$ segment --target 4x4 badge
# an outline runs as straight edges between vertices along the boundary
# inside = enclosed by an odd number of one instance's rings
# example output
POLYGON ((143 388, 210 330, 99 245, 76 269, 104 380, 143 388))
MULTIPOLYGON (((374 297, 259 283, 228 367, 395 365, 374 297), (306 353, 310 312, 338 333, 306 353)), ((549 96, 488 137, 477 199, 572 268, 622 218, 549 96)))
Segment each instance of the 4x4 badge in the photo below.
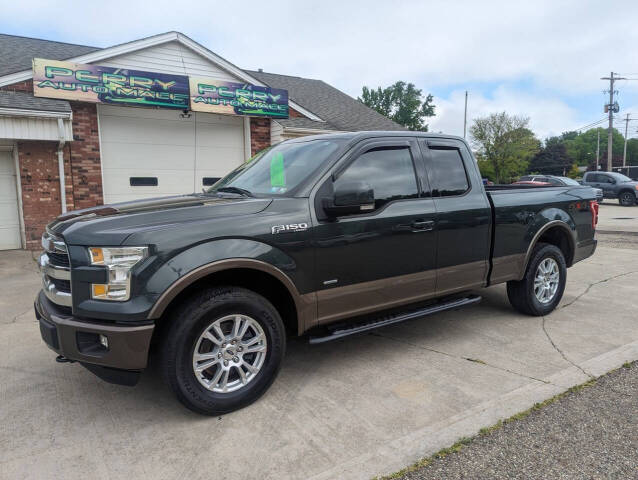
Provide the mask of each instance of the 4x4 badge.
POLYGON ((271 226, 271 233, 276 234, 290 232, 297 232, 304 231, 308 229, 308 223, 292 223, 294 224, 277 225, 271 226))

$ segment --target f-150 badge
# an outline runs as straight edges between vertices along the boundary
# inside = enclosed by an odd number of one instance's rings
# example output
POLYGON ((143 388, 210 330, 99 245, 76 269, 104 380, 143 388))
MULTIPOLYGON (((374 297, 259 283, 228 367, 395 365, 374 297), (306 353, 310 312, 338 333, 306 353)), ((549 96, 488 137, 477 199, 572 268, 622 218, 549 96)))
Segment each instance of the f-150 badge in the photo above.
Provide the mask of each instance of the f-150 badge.
POLYGON ((276 234, 290 232, 297 232, 304 231, 308 229, 308 223, 292 223, 294 224, 276 225, 271 227, 271 233, 276 234))

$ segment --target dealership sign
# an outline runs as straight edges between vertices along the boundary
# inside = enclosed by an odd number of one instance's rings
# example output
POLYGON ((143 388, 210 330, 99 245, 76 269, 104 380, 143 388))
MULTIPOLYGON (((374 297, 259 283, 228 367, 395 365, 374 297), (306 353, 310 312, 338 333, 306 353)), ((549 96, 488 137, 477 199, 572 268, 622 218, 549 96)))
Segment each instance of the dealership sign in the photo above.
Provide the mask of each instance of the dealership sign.
POLYGON ((288 91, 247 84, 222 81, 206 78, 190 78, 185 76, 150 72, 35 58, 33 62, 34 96, 100 103, 184 109, 189 108, 194 111, 223 114, 240 115, 280 118, 288 118, 288 91))
POLYGON ((187 109, 189 102, 188 77, 184 76, 147 72, 93 65, 78 64, 69 62, 37 59, 33 60, 34 79, 34 96, 46 97, 89 102, 187 109))
POLYGON ((284 90, 239 83, 202 78, 194 78, 190 77, 191 105, 191 110, 213 113, 288 118, 288 92, 284 90))

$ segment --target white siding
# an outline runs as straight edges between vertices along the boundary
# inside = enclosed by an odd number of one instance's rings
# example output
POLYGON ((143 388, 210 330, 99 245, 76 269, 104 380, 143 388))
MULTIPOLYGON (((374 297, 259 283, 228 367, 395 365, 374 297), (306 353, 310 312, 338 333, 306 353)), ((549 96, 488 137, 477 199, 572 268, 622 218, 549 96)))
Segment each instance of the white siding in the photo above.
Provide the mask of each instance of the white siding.
POLYGON ((111 67, 180 75, 208 77, 226 81, 241 81, 205 58, 194 52, 187 47, 174 41, 108 59, 95 62, 97 64, 111 67))
POLYGON ((284 140, 283 135, 284 128, 277 122, 273 120, 272 122, 271 120, 271 145, 274 145, 284 140))
MULTIPOLYGON (((30 117, 22 117, 0 116, 0 139, 27 140, 25 139, 36 140, 49 140, 58 141, 59 139, 57 119, 30 117)), ((69 141, 73 139, 71 125, 70 121, 64 119, 65 131, 65 140, 69 141)))

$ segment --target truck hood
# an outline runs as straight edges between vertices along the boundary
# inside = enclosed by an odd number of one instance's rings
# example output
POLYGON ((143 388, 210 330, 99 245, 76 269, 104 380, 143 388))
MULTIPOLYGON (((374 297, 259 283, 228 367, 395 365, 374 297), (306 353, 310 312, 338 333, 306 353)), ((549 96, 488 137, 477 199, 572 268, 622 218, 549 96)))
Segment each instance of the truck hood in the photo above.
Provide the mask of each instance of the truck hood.
POLYGON ((121 245, 130 234, 151 230, 160 230, 166 228, 185 226, 189 223, 209 219, 255 214, 263 210, 271 203, 272 199, 236 197, 219 197, 200 194, 174 196, 154 198, 106 205, 68 212, 58 217, 47 226, 48 230, 63 237, 68 245, 121 245))

